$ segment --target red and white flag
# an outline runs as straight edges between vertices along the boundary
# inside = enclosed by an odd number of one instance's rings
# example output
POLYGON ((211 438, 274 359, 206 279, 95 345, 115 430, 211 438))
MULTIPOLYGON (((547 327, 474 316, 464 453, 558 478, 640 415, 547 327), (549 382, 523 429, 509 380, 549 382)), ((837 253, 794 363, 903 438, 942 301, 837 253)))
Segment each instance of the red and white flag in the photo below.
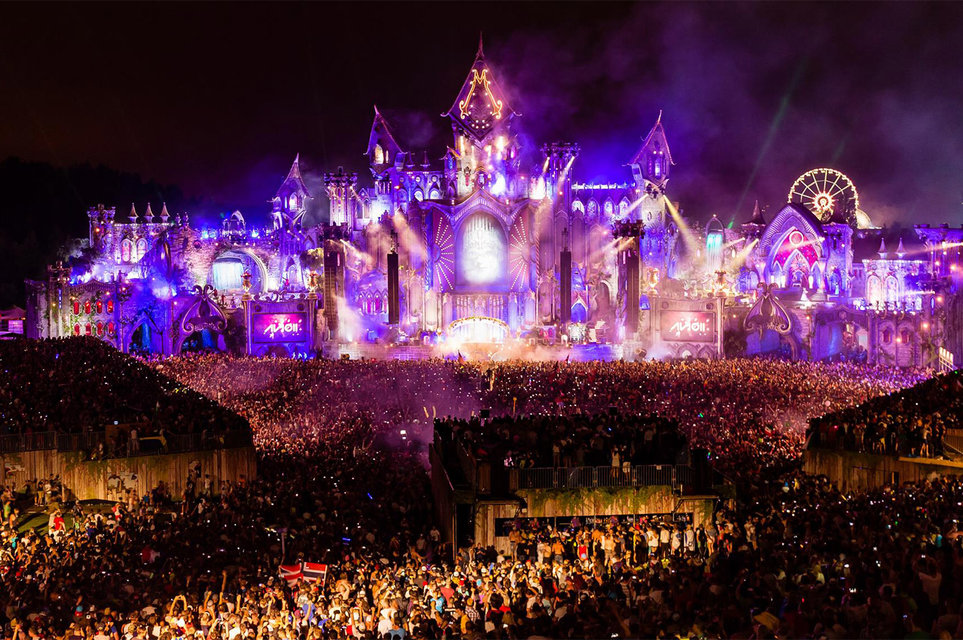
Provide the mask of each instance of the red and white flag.
POLYGON ((279 565, 279 575, 283 579, 291 586, 296 585, 298 581, 303 580, 308 583, 320 582, 322 585, 326 580, 327 564, 305 562, 300 564, 284 565, 279 565))
POLYGON ((304 562, 302 568, 303 579, 308 583, 317 582, 324 584, 326 578, 327 566, 326 564, 304 562))
POLYGON ((304 578, 301 564, 295 564, 293 565, 280 565, 279 572, 280 577, 286 581, 290 587, 297 584, 298 581, 304 578))

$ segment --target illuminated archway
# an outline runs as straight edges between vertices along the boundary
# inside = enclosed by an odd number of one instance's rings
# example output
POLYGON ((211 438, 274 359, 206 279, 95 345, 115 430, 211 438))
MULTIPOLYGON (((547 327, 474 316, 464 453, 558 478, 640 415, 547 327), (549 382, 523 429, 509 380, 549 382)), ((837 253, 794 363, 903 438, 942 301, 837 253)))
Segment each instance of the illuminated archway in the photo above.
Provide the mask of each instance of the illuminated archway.
POLYGON ((821 250, 819 239, 810 237, 802 230, 796 227, 791 227, 782 236, 778 242, 774 243, 769 258, 768 264, 769 282, 776 282, 778 286, 784 287, 801 286, 809 287, 809 279, 820 258, 821 250), (785 281, 777 280, 781 276, 785 276, 785 281))
POLYGON ((243 291, 243 274, 247 272, 251 273, 251 293, 259 293, 267 288, 267 270, 265 265, 257 256, 247 251, 236 249, 230 249, 219 254, 212 263, 208 278, 208 284, 221 293, 243 291))
POLYGON ((449 325, 447 332, 450 337, 462 343, 492 343, 499 344, 504 342, 510 334, 510 329, 507 323, 499 319, 485 316, 471 316, 456 320, 449 325))
POLYGON ((201 329, 188 335, 180 342, 179 349, 179 353, 212 353, 225 351, 224 337, 221 334, 210 329, 201 329))

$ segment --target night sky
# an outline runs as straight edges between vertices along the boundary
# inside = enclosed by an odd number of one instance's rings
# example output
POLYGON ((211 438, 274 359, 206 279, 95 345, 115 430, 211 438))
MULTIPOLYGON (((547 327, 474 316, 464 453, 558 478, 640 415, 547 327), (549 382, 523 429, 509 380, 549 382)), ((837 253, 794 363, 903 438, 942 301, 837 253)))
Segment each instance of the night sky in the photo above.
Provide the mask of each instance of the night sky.
POLYGON ((584 151, 575 169, 576 180, 626 177, 623 168, 661 109, 676 165, 668 192, 692 218, 745 219, 756 199, 776 210, 795 177, 813 167, 832 166, 851 176, 860 192, 863 208, 880 221, 963 224, 963 3, 921 4, 617 4, 613 3, 385 4, 57 4, 3 5, 0 14, 0 158, 12 155, 53 164, 98 163, 179 187, 210 209, 226 206, 261 215, 297 151, 309 176, 341 165, 364 172, 364 151, 375 102, 388 115, 404 145, 440 156, 449 129, 443 117, 472 63, 480 31, 484 32, 485 51, 532 141, 566 140, 580 143, 584 151))

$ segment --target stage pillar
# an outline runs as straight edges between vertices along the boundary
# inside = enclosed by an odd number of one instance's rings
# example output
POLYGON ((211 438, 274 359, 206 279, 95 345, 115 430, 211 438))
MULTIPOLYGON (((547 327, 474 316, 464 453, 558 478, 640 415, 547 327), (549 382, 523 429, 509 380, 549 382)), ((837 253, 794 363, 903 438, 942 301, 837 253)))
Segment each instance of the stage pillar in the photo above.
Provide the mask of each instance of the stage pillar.
POLYGON ((397 252, 392 251, 387 254, 387 282, 388 304, 388 325, 398 325, 400 321, 400 309, 399 305, 400 301, 399 288, 399 256, 397 252))
POLYGON ((572 254, 570 250, 566 248, 561 251, 560 258, 560 321, 562 325, 568 324, 571 319, 572 297, 572 254))
POLYGON ((640 260, 636 241, 629 247, 619 252, 619 274, 624 279, 620 286, 625 295, 625 339, 630 339, 638 332, 640 295, 640 260))
POLYGON ((324 314, 328 330, 327 340, 336 340, 338 336, 338 307, 339 299, 344 297, 344 257, 343 250, 339 242, 328 239, 325 243, 324 258, 324 314))

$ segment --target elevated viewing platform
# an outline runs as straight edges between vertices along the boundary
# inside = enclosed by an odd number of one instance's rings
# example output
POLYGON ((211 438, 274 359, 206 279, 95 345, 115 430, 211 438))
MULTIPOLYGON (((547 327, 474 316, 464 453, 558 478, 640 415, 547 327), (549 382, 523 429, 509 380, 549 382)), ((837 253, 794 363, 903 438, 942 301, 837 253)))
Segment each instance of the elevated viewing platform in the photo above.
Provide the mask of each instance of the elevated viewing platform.
POLYGON ((813 475, 824 475, 845 491, 856 491, 873 489, 886 485, 896 485, 906 482, 917 482, 937 476, 956 475, 963 475, 963 460, 939 458, 896 456, 831 449, 809 448, 804 454, 804 472, 813 475))
POLYGON ((963 474, 963 426, 961 420, 963 389, 959 371, 950 371, 898 392, 878 397, 856 406, 810 420, 806 450, 804 454, 804 470, 808 473, 826 476, 844 490, 859 490, 876 488, 883 485, 924 480, 930 477, 963 474))
POLYGON ((162 483, 171 495, 179 495, 190 477, 196 485, 208 482, 216 489, 222 481, 253 480, 258 474, 250 424, 233 412, 93 337, 0 344, 0 356, 5 376, 0 382, 0 484, 20 489, 50 479, 61 486, 63 500, 123 499, 129 490, 141 497, 162 483))
POLYGON ((498 547, 507 544, 507 525, 522 520, 535 520, 566 528, 575 516, 586 523, 602 517, 630 521, 645 516, 655 516, 671 522, 699 524, 711 514, 719 480, 710 468, 704 452, 689 450, 684 440, 678 437, 674 423, 636 416, 598 416, 578 426, 566 419, 555 416, 463 421, 437 421, 430 451, 432 490, 443 535, 461 547, 473 542, 498 547), (577 430, 565 442, 569 448, 538 443, 529 449, 521 443, 536 429, 543 428, 542 420, 550 420, 553 425, 577 430), (540 458, 539 452, 567 463, 572 452, 586 464, 558 466, 527 466, 540 458), (597 440, 591 449, 588 433, 597 428, 611 437, 602 448, 597 440), (587 464, 601 457, 611 457, 616 450, 616 465, 587 464), (641 443, 636 450, 631 434, 641 443), (624 434, 611 424, 621 423, 624 434), (497 436, 507 447, 494 443, 497 436), (677 446, 665 448, 670 439, 677 446))

